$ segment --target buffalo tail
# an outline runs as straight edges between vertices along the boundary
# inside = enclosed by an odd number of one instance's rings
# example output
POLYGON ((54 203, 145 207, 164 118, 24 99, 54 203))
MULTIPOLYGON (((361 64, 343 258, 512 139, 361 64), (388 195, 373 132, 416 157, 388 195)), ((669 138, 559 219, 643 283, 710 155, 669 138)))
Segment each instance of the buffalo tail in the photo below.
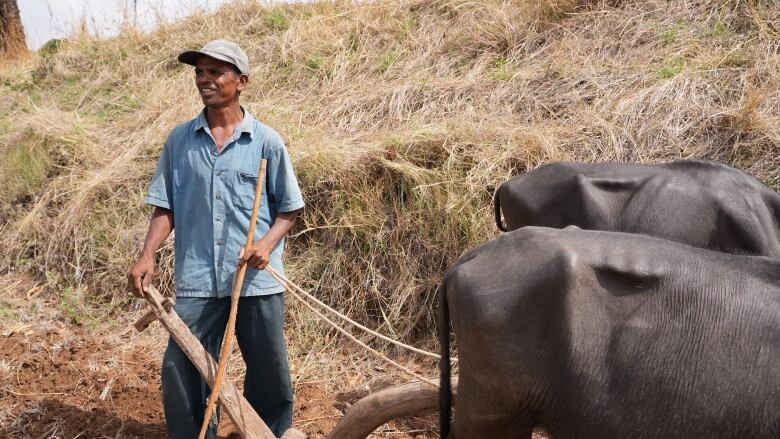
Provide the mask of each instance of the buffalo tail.
POLYGON ((502 217, 500 201, 500 193, 503 186, 499 186, 496 190, 494 194, 494 203, 495 221, 497 226, 499 230, 503 232, 507 232, 508 228, 503 224, 502 217))
POLYGON ((439 339, 441 351, 440 368, 440 388, 439 392, 440 426, 440 438, 445 439, 449 436, 452 404, 451 381, 450 346, 450 324, 448 300, 445 286, 446 280, 446 276, 439 286, 437 293, 439 297, 439 339))

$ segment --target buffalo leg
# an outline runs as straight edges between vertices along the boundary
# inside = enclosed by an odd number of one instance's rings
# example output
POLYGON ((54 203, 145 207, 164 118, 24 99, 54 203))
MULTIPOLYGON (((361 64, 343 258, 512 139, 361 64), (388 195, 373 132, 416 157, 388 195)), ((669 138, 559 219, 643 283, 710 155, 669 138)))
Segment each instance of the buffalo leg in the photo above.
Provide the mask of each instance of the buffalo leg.
POLYGON ((533 427, 529 410, 523 408, 516 395, 509 395, 507 389, 517 388, 510 383, 491 383, 479 380, 467 379, 462 370, 458 391, 458 403, 455 412, 452 438, 463 439, 470 438, 477 439, 481 438, 502 439, 531 439, 533 427))

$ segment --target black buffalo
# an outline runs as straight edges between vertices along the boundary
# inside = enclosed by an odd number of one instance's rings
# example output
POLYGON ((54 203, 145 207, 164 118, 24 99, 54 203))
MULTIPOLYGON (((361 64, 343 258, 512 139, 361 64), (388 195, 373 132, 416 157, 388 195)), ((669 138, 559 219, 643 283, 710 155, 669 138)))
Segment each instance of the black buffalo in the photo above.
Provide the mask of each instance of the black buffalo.
POLYGON ((698 247, 733 253, 780 257, 780 196, 757 180, 733 168, 718 163, 696 160, 685 160, 659 165, 612 163, 589 164, 560 162, 549 164, 505 182, 496 192, 494 198, 495 214, 498 227, 505 231, 527 226, 564 227, 572 225, 585 229, 647 234, 698 247), (506 226, 501 222, 502 209, 506 226))
MULTIPOLYGON (((443 359, 449 356, 449 319, 458 341, 459 381, 453 433, 457 439, 531 438, 532 426, 544 426, 555 439, 584 438, 613 439, 780 438, 780 259, 715 252, 644 235, 584 230, 573 227, 562 229, 525 227, 503 235, 467 253, 447 273, 440 287, 440 338, 443 359)), ((449 362, 442 361, 442 438, 449 430, 449 362)))

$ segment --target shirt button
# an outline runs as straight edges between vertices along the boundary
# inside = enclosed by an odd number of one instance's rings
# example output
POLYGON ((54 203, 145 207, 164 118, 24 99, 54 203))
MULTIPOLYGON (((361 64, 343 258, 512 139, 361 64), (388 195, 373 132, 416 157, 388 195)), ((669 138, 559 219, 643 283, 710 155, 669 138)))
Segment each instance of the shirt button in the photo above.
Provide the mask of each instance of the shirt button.
POLYGON ((221 194, 217 194, 215 198, 218 200, 221 200, 222 198, 221 194))
POLYGON ((216 220, 217 221, 222 221, 222 218, 217 217, 216 220))
POLYGON ((223 244, 223 241, 221 240, 217 240, 216 243, 219 247, 220 246, 223 244))

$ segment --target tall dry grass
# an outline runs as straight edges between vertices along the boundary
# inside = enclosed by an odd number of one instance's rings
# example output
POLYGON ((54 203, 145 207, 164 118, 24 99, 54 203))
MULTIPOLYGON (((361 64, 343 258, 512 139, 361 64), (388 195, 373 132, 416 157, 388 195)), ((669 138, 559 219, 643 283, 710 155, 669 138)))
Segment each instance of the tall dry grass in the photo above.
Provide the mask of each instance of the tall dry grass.
MULTIPOLYGON (((175 54, 219 36, 237 41, 248 51, 253 65, 250 90, 241 97, 245 106, 260 119, 277 129, 287 141, 307 202, 306 214, 290 240, 286 262, 290 277, 350 315, 402 340, 430 343, 435 286, 446 268, 465 250, 496 235, 490 203, 492 189, 508 177, 552 160, 657 162, 680 158, 709 158, 735 165, 777 189, 780 182, 780 6, 775 2, 746 0, 583 2, 571 0, 519 1, 409 1, 323 2, 265 7, 246 1, 145 34, 130 31, 104 42, 82 37, 21 64, 0 68, 0 152, 3 156, 0 229, 5 270, 28 270, 104 298, 123 309, 124 274, 134 259, 145 234, 150 209, 141 203, 164 139, 171 128, 200 111, 191 69, 176 62, 175 54)), ((300 350, 317 343, 318 328, 295 309, 290 318, 301 328, 300 350)), ((158 284, 172 291, 172 249, 169 243, 160 252, 158 284)))

